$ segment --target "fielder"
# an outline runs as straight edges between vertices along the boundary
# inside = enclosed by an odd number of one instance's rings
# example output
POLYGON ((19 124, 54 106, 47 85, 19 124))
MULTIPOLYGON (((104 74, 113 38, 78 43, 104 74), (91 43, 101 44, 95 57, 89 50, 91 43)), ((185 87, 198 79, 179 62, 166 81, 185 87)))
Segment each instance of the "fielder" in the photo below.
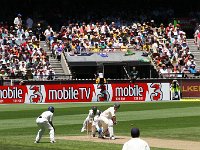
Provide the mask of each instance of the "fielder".
POLYGON ((39 128, 40 128, 38 132, 34 143, 39 143, 41 139, 43 134, 45 131, 45 129, 49 129, 50 139, 50 143, 54 143, 56 142, 54 138, 54 135, 55 129, 52 122, 53 120, 54 107, 50 106, 49 108, 48 106, 48 111, 43 112, 36 120, 36 122, 39 128))
MULTIPOLYGON (((82 126, 81 132, 87 131, 86 130, 86 126, 91 123, 92 125, 92 133, 93 137, 95 137, 96 131, 96 129, 99 133, 99 129, 101 133, 101 130, 99 126, 99 118, 101 111, 97 109, 97 108, 96 106, 92 106, 92 107, 89 111, 88 115, 84 121, 83 124, 83 128, 82 126)), ((88 128, 87 130, 89 130, 88 128)))
POLYGON ((150 148, 147 142, 140 138, 140 130, 137 128, 132 128, 131 130, 131 134, 132 138, 123 145, 122 150, 150 150, 150 148))
POLYGON ((115 103, 113 107, 109 107, 108 109, 101 113, 99 120, 99 121, 102 126, 103 130, 100 134, 102 137, 103 138, 105 137, 105 133, 107 132, 108 129, 110 139, 113 140, 115 140, 114 132, 113 128, 114 127, 112 126, 117 124, 116 119, 116 115, 115 117, 116 111, 120 108, 120 104, 119 103, 115 103))

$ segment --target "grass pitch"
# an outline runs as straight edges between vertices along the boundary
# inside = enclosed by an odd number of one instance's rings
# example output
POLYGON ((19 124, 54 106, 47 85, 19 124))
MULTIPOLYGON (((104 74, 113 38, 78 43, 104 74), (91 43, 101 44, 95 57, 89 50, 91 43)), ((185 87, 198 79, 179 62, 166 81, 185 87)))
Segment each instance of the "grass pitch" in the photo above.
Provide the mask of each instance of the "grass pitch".
MULTIPOLYGON (((89 109, 94 105, 98 106, 98 109, 103 110, 113 105, 113 103, 67 103, 63 104, 29 104, 7 105, 0 105, 0 150, 44 150, 84 150, 100 150, 104 149, 111 150, 118 150, 122 149, 122 145, 118 144, 98 143, 98 144, 91 142, 75 141, 57 140, 57 143, 53 144, 49 144, 49 138, 42 138, 41 143, 37 144, 34 144, 35 137, 38 130, 35 120, 37 117, 51 105, 55 107, 54 120, 53 122, 56 129, 55 138, 57 136, 86 135, 86 133, 80 133, 83 121, 87 115, 89 109)), ((185 140, 200 141, 200 102, 148 102, 146 103, 121 103, 121 107, 117 113, 117 118, 118 124, 114 128, 116 136, 119 135, 123 135, 130 136, 130 129, 133 127, 139 127, 141 131, 141 137, 153 137, 165 139, 174 139, 185 140)), ((153 150, 165 150, 160 148, 150 148, 153 150)), ((49 137, 47 130, 43 137, 49 137)))

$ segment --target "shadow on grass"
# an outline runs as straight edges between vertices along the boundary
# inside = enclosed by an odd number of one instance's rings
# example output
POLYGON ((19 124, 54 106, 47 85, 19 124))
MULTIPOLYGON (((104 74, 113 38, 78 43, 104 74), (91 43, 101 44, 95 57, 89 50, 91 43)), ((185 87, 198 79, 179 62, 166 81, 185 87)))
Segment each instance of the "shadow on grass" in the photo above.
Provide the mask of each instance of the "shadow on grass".
MULTIPOLYGON (((43 148, 39 147, 31 146, 17 145, 0 145, 0 150, 42 150, 43 148)), ((46 148, 44 147, 44 149, 52 150, 56 150, 54 149, 46 148)), ((48 143, 50 142, 42 142, 41 145, 48 143)), ((38 145, 40 144, 39 142, 38 145)))

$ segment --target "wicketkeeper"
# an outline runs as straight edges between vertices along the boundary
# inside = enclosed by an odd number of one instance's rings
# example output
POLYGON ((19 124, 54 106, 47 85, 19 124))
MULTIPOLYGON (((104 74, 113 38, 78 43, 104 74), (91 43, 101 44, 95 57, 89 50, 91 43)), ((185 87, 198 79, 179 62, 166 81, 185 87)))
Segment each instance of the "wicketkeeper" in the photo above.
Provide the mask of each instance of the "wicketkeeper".
MULTIPOLYGON (((81 132, 82 132, 86 131, 86 127, 89 127, 89 124, 93 125, 92 126, 92 133, 93 137, 95 137, 96 129, 97 131, 101 130, 99 128, 98 122, 99 124, 99 119, 98 119, 101 112, 101 111, 97 109, 97 106, 92 106, 92 107, 89 111, 88 115, 84 121, 83 124, 83 128, 82 126, 81 132)), ((88 128, 87 130, 89 130, 88 128)))

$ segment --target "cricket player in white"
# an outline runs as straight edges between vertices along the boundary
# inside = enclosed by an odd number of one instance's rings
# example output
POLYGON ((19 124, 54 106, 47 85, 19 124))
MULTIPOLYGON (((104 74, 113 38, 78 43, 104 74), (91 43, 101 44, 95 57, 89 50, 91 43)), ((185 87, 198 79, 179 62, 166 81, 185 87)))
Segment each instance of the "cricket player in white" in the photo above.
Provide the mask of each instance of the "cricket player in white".
POLYGON ((99 111, 96 116, 95 116, 93 121, 92 124, 92 134, 94 138, 96 134, 96 131, 98 131, 100 137, 102 135, 100 135, 102 131, 102 127, 100 123, 100 119, 99 121, 100 117, 101 111, 99 111))
POLYGON ((140 138, 139 139, 140 133, 140 132, 138 128, 133 128, 132 127, 131 132, 132 139, 131 139, 125 143, 124 144, 122 150, 150 150, 150 148, 147 142, 143 140, 140 138))
POLYGON ((108 129, 110 137, 111 140, 115 140, 114 132, 113 127, 113 125, 117 123, 116 121, 116 117, 115 115, 116 111, 120 108, 120 104, 119 103, 115 103, 113 107, 109 107, 108 109, 101 113, 99 120, 103 128, 102 134, 103 132, 104 134, 107 130, 108 129))
POLYGON ((96 130, 96 128, 98 132, 99 131, 99 127, 98 123, 99 123, 98 119, 100 114, 100 110, 98 110, 96 106, 92 106, 92 107, 89 111, 88 115, 84 121, 83 124, 83 128, 82 126, 81 132, 87 131, 86 130, 86 128, 87 124, 92 123, 92 132, 94 138, 95 136, 96 130))
POLYGON ((50 138, 50 142, 53 143, 55 143, 54 135, 55 129, 52 122, 53 120, 54 107, 50 106, 49 108, 48 106, 48 111, 43 112, 36 120, 36 122, 39 128, 40 128, 37 134, 35 141, 35 143, 39 143, 41 139, 43 134, 45 131, 45 129, 49 129, 50 138))

